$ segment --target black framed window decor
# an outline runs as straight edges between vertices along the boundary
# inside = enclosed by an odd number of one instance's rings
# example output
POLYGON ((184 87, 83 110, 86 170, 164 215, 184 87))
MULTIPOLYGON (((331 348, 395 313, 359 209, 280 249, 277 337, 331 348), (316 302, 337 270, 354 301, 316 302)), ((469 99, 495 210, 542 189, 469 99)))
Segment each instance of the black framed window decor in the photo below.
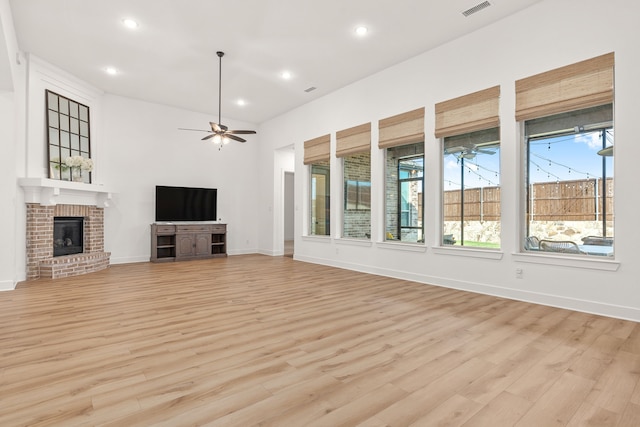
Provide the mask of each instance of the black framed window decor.
POLYGON ((91 173, 93 169, 93 162, 91 158, 89 107, 52 91, 46 89, 46 119, 48 143, 48 155, 49 175, 51 179, 91 183, 91 173))

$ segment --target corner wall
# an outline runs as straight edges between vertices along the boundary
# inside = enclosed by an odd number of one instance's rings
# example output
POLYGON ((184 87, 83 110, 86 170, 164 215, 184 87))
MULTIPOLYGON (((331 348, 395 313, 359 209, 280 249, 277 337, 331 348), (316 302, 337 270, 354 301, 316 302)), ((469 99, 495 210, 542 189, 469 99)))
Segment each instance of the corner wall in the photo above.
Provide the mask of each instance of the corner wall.
POLYGON ((20 232, 20 223, 24 224, 24 209, 17 185, 17 175, 24 166, 24 162, 21 157, 23 146, 20 142, 23 134, 22 125, 24 118, 21 113, 25 105, 23 88, 25 67, 17 62, 21 59, 19 52, 12 18, 9 0, 0 0, 0 150, 2 154, 3 166, 0 170, 0 193, 2 197, 3 206, 0 210, 0 235, 5 236, 5 244, 0 245, 0 291, 13 289, 18 281, 24 279, 24 269, 19 268, 26 258, 14 249, 16 244, 24 245, 25 239, 24 234, 20 232))

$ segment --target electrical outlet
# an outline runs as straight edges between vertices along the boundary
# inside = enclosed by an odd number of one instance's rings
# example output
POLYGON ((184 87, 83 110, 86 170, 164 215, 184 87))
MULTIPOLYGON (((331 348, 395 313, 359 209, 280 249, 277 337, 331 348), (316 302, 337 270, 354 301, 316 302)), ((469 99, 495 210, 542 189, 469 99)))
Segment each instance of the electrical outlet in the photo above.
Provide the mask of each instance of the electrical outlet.
POLYGON ((523 277, 523 269, 521 268, 516 268, 515 270, 515 274, 517 279, 522 279, 523 277))

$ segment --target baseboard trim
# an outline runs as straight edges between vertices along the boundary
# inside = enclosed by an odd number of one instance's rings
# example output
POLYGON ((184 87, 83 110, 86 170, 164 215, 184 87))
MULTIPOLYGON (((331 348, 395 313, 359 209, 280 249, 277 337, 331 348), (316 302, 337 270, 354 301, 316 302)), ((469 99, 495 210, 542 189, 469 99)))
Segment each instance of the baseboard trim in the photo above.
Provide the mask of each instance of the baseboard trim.
POLYGON ((0 291, 9 291, 14 290, 17 284, 17 283, 11 280, 3 280, 5 281, 0 281, 0 291))
POLYGON ((227 252, 227 253, 229 256, 240 255, 247 255, 254 254, 258 253, 257 249, 245 249, 241 250, 232 250, 227 252))
POLYGON ((110 265, 123 264, 136 263, 145 262, 149 262, 150 260, 149 256, 124 257, 113 257, 113 255, 110 259, 110 265))
POLYGON ((600 302, 566 297, 555 295, 515 289, 475 282, 454 280, 447 278, 420 274, 359 264, 340 262, 327 259, 303 256, 294 256, 295 260, 372 274, 387 277, 412 281, 414 282, 504 298, 548 306, 627 320, 640 322, 640 310, 636 308, 602 303, 600 302))

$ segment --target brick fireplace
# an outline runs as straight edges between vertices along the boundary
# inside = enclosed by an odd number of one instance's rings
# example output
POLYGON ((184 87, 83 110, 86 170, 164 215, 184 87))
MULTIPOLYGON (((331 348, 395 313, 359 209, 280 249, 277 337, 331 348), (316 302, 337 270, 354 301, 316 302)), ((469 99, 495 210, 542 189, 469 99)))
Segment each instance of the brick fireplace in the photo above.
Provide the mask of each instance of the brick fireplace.
POLYGON ((79 275, 99 271, 109 266, 110 253, 104 251, 104 207, 112 195, 102 187, 88 184, 59 181, 38 178, 34 179, 24 178, 20 183, 25 191, 26 213, 26 268, 27 281, 39 278, 59 278, 79 275), (83 252, 69 255, 54 256, 54 217, 83 218, 83 252))

